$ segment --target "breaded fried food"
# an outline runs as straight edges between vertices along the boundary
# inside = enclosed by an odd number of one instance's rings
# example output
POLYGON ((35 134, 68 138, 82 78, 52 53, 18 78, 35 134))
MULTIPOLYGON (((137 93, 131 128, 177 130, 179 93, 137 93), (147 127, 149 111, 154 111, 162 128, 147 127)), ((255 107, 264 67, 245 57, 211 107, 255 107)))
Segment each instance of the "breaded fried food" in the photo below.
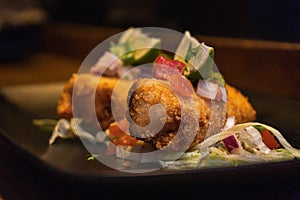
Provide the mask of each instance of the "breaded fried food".
MULTIPOLYGON (((231 86, 227 85, 226 87, 228 99, 226 105, 216 102, 213 108, 217 111, 212 113, 211 101, 200 97, 201 96, 196 95, 196 99, 199 115, 195 115, 194 111, 187 113, 181 113, 180 103, 174 92, 170 88, 167 81, 164 81, 156 79, 140 79, 135 82, 130 89, 128 98, 129 106, 127 118, 131 118, 130 131, 135 134, 141 134, 141 127, 148 125, 151 122, 149 114, 151 106, 158 104, 160 104, 166 109, 166 118, 164 126, 158 133, 151 137, 144 140, 151 143, 158 149, 159 149, 169 144, 174 138, 177 132, 183 115, 187 120, 185 121, 193 120, 196 116, 199 124, 199 125, 196 135, 191 143, 191 147, 203 141, 209 131, 218 131, 218 128, 223 127, 226 117, 234 116, 236 120, 236 123, 241 123, 256 120, 256 112, 246 97, 238 90, 231 86), (209 129, 210 126, 217 127, 217 129, 209 129), (226 106, 226 109, 222 109, 222 106, 226 106)), ((192 129, 197 127, 190 127, 187 125, 183 125, 189 128, 183 129, 181 136, 181 141, 187 141, 191 136, 192 129)), ((187 107, 192 106, 187 102, 181 102, 187 107)), ((183 144, 170 144, 174 146, 179 146, 183 144)))
POLYGON ((241 123, 255 121, 256 119, 256 111, 253 106, 250 102, 248 98, 241 93, 241 91, 234 87, 228 84, 226 84, 227 97, 226 112, 227 117, 234 116, 236 121, 236 123, 241 123))
POLYGON ((69 119, 73 117, 72 104, 72 98, 78 98, 78 102, 84 102, 80 106, 81 108, 77 114, 80 115, 76 117, 84 116, 85 120, 89 123, 93 123, 92 116, 96 110, 96 115, 101 127, 103 130, 107 129, 110 123, 115 122, 112 115, 111 104, 111 98, 113 90, 119 79, 111 77, 102 77, 99 79, 95 76, 91 74, 76 74, 74 73, 69 80, 64 86, 62 93, 58 102, 57 111, 58 116, 64 118, 69 119), (95 109, 91 108, 85 103, 88 102, 95 100, 95 109), (79 81, 78 82, 76 90, 74 90, 74 85, 75 81, 79 81), (96 85, 96 92, 93 91, 96 85))
MULTIPOLYGON (((180 122, 183 122, 182 117, 186 117, 187 121, 197 120, 199 127, 195 136, 191 134, 195 127, 188 124, 184 124, 184 133, 180 141, 181 142, 189 141, 190 138, 194 138, 190 145, 193 146, 203 141, 208 134, 218 131, 218 127, 222 127, 225 122, 225 117, 235 116, 236 124, 256 120, 256 112, 248 99, 237 89, 227 84, 226 86, 227 94, 226 110, 223 104, 216 103, 214 108, 217 112, 212 112, 211 101, 197 95, 195 99, 200 114, 195 116, 195 106, 179 101, 175 93, 170 89, 169 82, 156 79, 140 79, 132 83, 121 82, 119 87, 115 88, 120 81, 118 77, 102 77, 99 79, 95 76, 91 74, 75 74, 75 72, 64 86, 57 108, 58 117, 69 119, 73 117, 72 104, 72 98, 78 98, 79 100, 81 109, 77 113, 78 117, 84 116, 86 122, 95 123, 92 117, 96 111, 97 121, 103 130, 107 129, 111 123, 115 121, 112 111, 111 104, 113 96, 112 96, 114 89, 116 89, 118 96, 117 103, 114 103, 116 112, 122 113, 119 115, 125 117, 124 108, 129 102, 129 107, 127 111, 127 119, 132 119, 130 126, 130 132, 136 135, 143 134, 140 128, 148 125, 150 122, 149 112, 152 105, 161 104, 165 109, 166 113, 166 117, 164 125, 160 131, 153 136, 149 137, 145 137, 145 141, 152 143, 158 150, 171 142, 178 131, 180 122), (90 101, 95 101, 95 108, 93 109, 86 104, 90 101), (186 110, 183 115, 181 108, 182 102, 185 106, 186 110), (78 81, 77 87, 74 91, 74 82, 78 81), (95 94, 92 90, 97 85, 95 94), (226 114, 221 112, 226 111, 226 114), (215 129, 210 127, 216 127, 215 129)), ((179 144, 173 143, 174 146, 180 146, 179 144)))
MULTIPOLYGON (((182 118, 181 103, 174 92, 169 88, 169 82, 156 79, 140 79, 133 84, 129 92, 129 101, 128 118, 132 118, 132 122, 129 127, 131 132, 137 135, 142 135, 140 127, 148 125, 151 121, 149 114, 151 105, 161 104, 165 108, 166 114, 166 118, 165 123, 162 129, 152 137, 148 137, 144 140, 151 143, 159 149, 168 144, 175 136, 182 118)), ((197 119, 191 109, 189 113, 187 112, 184 116, 198 121, 200 128, 195 138, 193 143, 197 143, 203 140, 206 132, 208 129, 208 121, 210 117, 210 111, 207 105, 203 99, 197 97, 198 108, 201 114, 197 119)), ((185 130, 184 138, 180 138, 180 142, 188 141, 188 139, 193 138, 190 134, 194 131, 189 129, 196 128, 186 126, 185 130)), ((185 144, 173 144, 173 146, 181 146, 185 144)), ((184 104, 189 111, 188 107, 193 105, 184 104)))

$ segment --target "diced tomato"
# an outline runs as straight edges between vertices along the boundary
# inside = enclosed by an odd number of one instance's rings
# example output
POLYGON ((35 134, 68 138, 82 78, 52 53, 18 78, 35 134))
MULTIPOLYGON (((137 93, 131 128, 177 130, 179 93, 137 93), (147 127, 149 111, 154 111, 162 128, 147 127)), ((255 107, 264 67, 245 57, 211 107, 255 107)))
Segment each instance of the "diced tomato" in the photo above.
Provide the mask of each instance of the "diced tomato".
POLYGON ((194 89, 192 84, 189 79, 182 75, 186 67, 184 63, 179 61, 166 58, 161 55, 158 56, 157 56, 154 62, 154 77, 160 79, 166 80, 170 82, 172 87, 179 95, 184 96, 189 96, 193 94, 194 93, 194 89))
POLYGON ((177 71, 181 74, 183 74, 184 71, 186 66, 183 62, 177 61, 178 60, 169 59, 161 55, 158 55, 154 61, 154 64, 156 64, 169 67, 176 70, 177 71))
POLYGON ((276 140, 274 136, 269 130, 265 129, 264 129, 259 133, 261 133, 262 139, 262 140, 268 148, 272 149, 276 149, 280 147, 280 145, 277 140, 276 140))
POLYGON ((112 137, 119 137, 123 135, 124 133, 124 132, 119 126, 116 122, 114 122, 110 124, 109 129, 109 136, 112 137))
POLYGON ((118 123, 120 126, 121 128, 122 126, 122 130, 124 130, 128 131, 129 129, 129 123, 126 118, 124 118, 120 120, 119 119, 118 123))
POLYGON ((112 123, 111 123, 109 127, 109 136, 108 136, 112 142, 116 145, 134 145, 137 141, 138 140, 134 137, 125 132, 120 128, 116 122, 112 123))
POLYGON ((112 139, 112 142, 117 145, 131 145, 129 146, 136 144, 137 140, 136 138, 131 136, 126 133, 125 132, 122 136, 114 139, 112 139))

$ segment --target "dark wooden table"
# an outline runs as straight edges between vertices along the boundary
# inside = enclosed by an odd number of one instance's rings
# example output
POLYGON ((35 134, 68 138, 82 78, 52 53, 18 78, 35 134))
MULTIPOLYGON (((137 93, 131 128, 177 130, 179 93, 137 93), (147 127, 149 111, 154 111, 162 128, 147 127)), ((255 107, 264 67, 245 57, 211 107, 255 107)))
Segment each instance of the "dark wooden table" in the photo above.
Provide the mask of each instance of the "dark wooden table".
MULTIPOLYGON (((281 95, 285 97, 300 100, 300 78, 300 44, 266 41, 249 40, 229 38, 221 38, 206 36, 199 36, 199 39, 207 44, 215 47, 216 59, 215 61, 228 83, 244 89, 252 89, 257 91, 281 95)), ((72 73, 76 72, 87 53, 100 42, 110 36, 121 31, 121 29, 55 23, 43 27, 43 33, 42 48, 38 51, 30 54, 23 59, 16 62, 0 63, 0 86, 5 87, 17 85, 66 81, 72 73)), ((166 191, 162 189, 155 191, 145 189, 141 192, 119 188, 106 188, 106 191, 101 190, 101 186, 90 185, 78 182, 69 182, 54 176, 49 171, 45 171, 20 155, 18 151, 0 138, 0 195, 4 199, 72 199, 107 198, 120 195, 132 198, 145 198, 149 196, 154 198, 158 195, 162 197, 170 197, 170 194, 180 194, 174 187, 174 191, 166 191)), ((264 199, 268 197, 278 199, 300 199, 299 181, 294 184, 293 182, 279 183, 277 188, 264 187, 254 191, 250 188, 242 188, 242 193, 235 191, 241 196, 237 198, 250 199, 264 199)), ((190 191, 182 190, 187 197, 196 197, 200 198, 202 193, 206 197, 237 197, 229 191, 215 191, 211 193, 200 191, 190 191)), ((234 191, 236 186, 232 186, 234 191)))

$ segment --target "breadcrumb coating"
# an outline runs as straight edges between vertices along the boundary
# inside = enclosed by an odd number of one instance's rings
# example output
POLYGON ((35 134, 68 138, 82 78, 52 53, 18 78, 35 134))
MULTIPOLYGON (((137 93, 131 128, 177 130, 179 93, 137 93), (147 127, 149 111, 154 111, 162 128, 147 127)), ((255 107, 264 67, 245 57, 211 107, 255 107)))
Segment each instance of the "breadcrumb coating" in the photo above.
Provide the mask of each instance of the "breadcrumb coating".
POLYGON ((73 117, 72 104, 72 98, 77 97, 78 101, 87 102, 95 100, 95 108, 90 109, 90 106, 85 103, 80 104, 81 108, 78 113, 79 117, 84 115, 87 122, 93 123, 92 118, 93 113, 96 111, 97 118, 100 125, 103 130, 107 129, 110 123, 114 122, 111 109, 111 98, 113 90, 119 79, 110 77, 101 77, 99 80, 96 76, 89 74, 81 74, 79 75, 74 73, 69 80, 64 86, 61 96, 58 102, 57 111, 58 116, 64 118, 69 119, 73 117), (75 81, 78 81, 77 87, 74 91, 74 85, 75 81), (95 87, 96 85, 96 92, 93 92, 95 87), (81 109, 84 113, 80 113, 81 109))
MULTIPOLYGON (((129 97, 129 111, 127 117, 132 119, 133 123, 130 124, 130 131, 136 134, 140 134, 141 127, 148 125, 150 122, 149 110, 153 105, 160 104, 165 108, 167 116, 164 127, 155 135, 145 140, 153 144, 157 148, 159 149, 169 144, 174 138, 178 130, 181 121, 182 115, 179 101, 175 94, 168 86, 168 82, 155 79, 140 79, 133 84, 129 93, 132 93, 129 97)), ((191 144, 191 147, 203 141, 209 131, 217 131, 224 125, 226 117, 234 116, 236 120, 236 123, 241 123, 256 120, 256 112, 251 104, 245 96, 237 89, 227 84, 226 88, 228 97, 225 109, 221 109, 223 105, 219 102, 214 103, 215 108, 214 117, 212 111, 211 101, 197 95, 197 101, 199 114, 198 116, 199 128, 194 139, 191 144), (215 125, 216 129, 211 130, 208 128, 215 125), (222 110, 226 112, 222 118, 222 110)), ((190 132, 194 132, 188 128, 183 130, 183 136, 182 141, 190 137, 190 132)), ((192 119, 196 116, 192 112, 185 114, 185 117, 192 119)), ((179 144, 172 144, 175 146, 179 144)))
MULTIPOLYGON (((226 84, 227 98, 227 102, 223 104, 215 102, 213 108, 211 101, 197 95, 192 97, 198 109, 188 103, 178 99, 177 96, 170 87, 169 82, 156 79, 144 79, 138 80, 133 83, 126 85, 118 91, 123 103, 115 104, 121 108, 116 108, 117 111, 123 112, 127 97, 128 109, 124 114, 130 122, 130 132, 136 135, 141 134, 147 136, 147 133, 142 133, 140 128, 148 125, 151 121, 149 114, 152 106, 158 104, 162 105, 166 112, 165 123, 160 131, 154 135, 148 136, 144 140, 152 144, 155 148, 160 149, 167 145, 180 146, 185 145, 180 143, 189 143, 191 147, 203 141, 208 134, 212 134, 217 131, 224 125, 226 117, 234 116, 237 124, 256 120, 256 112, 254 108, 247 97, 242 94, 240 90, 230 85, 226 84), (186 121, 181 130, 180 138, 176 142, 172 142, 177 134, 182 121, 186 121), (198 124, 197 131, 191 123, 196 120, 198 124), (182 103, 186 109, 182 112, 182 103), (197 109, 199 113, 194 113, 197 109), (210 127, 216 127, 215 129, 210 127)), ((82 101, 82 113, 78 112, 79 117, 84 115, 87 122, 94 123, 91 116, 96 112, 97 120, 103 130, 107 129, 110 123, 115 121, 112 112, 111 104, 113 91, 119 80, 117 77, 101 77, 100 79, 92 74, 76 74, 74 73, 65 85, 58 102, 57 111, 58 116, 64 118, 69 119, 73 117, 72 104, 72 98, 76 97, 82 101), (85 102, 95 101, 95 108, 91 109, 85 102), (76 80, 81 84, 76 84, 77 88, 74 90, 74 84, 76 80), (96 92, 92 89, 96 87, 96 92)))

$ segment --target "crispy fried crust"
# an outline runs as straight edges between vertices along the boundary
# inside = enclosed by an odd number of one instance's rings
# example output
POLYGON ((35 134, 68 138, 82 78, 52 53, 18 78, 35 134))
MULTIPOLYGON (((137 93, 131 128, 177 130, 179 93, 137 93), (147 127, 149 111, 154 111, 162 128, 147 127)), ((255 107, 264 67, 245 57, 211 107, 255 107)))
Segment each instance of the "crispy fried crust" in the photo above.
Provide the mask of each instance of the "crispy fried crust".
POLYGON ((254 108, 247 97, 242 94, 239 90, 227 84, 226 86, 227 94, 227 100, 226 111, 227 117, 234 116, 236 120, 236 123, 242 123, 256 120, 256 112, 254 108))
MULTIPOLYGON (((128 98, 129 106, 127 118, 130 117, 134 123, 130 125, 130 131, 136 134, 139 130, 138 126, 145 126, 150 123, 149 110, 152 105, 161 104, 165 108, 167 116, 166 121, 162 129, 155 136, 144 139, 152 144, 159 149, 170 143, 174 138, 178 130, 182 115, 179 101, 166 82, 158 80, 141 79, 135 82, 132 86, 129 93, 132 94, 128 98)), ((87 109, 82 109, 85 113, 78 113, 87 116, 91 115, 96 111, 97 118, 102 129, 106 129, 114 120, 112 115, 111 104, 112 93, 119 79, 110 77, 102 77, 99 81, 95 76, 88 74, 73 74, 64 87, 60 98, 58 102, 57 111, 58 116, 64 118, 69 119, 73 117, 72 106, 72 95, 80 98, 85 102, 95 99, 95 110, 87 109), (74 91, 74 84, 76 80, 80 82, 79 87, 74 91), (97 84, 96 95, 94 94, 92 88, 97 84)), ((237 124, 256 120, 256 112, 248 99, 237 89, 227 84, 226 87, 227 92, 226 117, 234 116, 237 124)), ((212 113, 209 101, 198 96, 196 99, 200 115, 198 116, 199 128, 196 135, 193 140, 191 146, 193 146, 201 142, 205 137, 209 128, 210 124, 216 124, 223 125, 224 121, 221 116, 212 117, 212 113)), ((192 131, 187 125, 184 133, 184 137, 189 138, 192 131)), ((184 115, 188 118, 193 119, 196 117, 192 113, 184 115)), ((84 102, 81 106, 85 108, 84 102)))
MULTIPOLYGON (((128 117, 132 118, 133 122, 130 126, 130 131, 136 134, 140 134, 139 131, 141 130, 139 126, 145 126, 150 123, 149 112, 150 107, 156 104, 160 104, 164 106, 167 116, 166 122, 163 128, 154 136, 145 140, 152 143, 156 148, 160 149, 172 141, 176 134, 181 120, 180 104, 176 96, 167 85, 167 83, 154 79, 142 79, 135 82, 130 90, 132 94, 129 98, 129 113, 128 117)), ((246 97, 237 89, 231 86, 226 85, 228 100, 226 104, 226 117, 234 116, 236 119, 236 123, 241 123, 256 120, 256 112, 246 97)), ((208 131, 209 126, 218 124, 217 128, 224 126, 225 118, 218 113, 212 117, 211 106, 210 101, 197 96, 197 100, 199 112, 200 113, 197 120, 199 121, 199 129, 191 145, 191 147, 203 141, 208 131)), ((186 129, 183 134, 189 137, 189 135, 192 130, 186 129)), ((191 114, 187 114, 186 117, 193 119, 192 111, 191 114)), ((222 104, 218 105, 216 102, 216 109, 221 109, 222 104)))
MULTIPOLYGON (((167 145, 171 141, 173 140, 179 128, 180 123, 182 120, 182 115, 180 102, 174 92, 172 92, 168 85, 168 82, 154 79, 140 79, 133 84, 129 94, 133 94, 129 96, 129 113, 128 118, 132 117, 133 122, 130 126, 130 132, 137 134, 140 134, 140 126, 142 127, 148 125, 150 121, 149 111, 150 107, 157 104, 161 104, 166 110, 166 120, 163 128, 158 133, 151 137, 145 139, 145 141, 152 143, 155 147, 159 149, 167 145)), ((201 115, 195 117, 195 113, 192 110, 184 115, 187 121, 194 119, 199 122, 199 130, 198 130, 195 138, 191 135, 193 132, 195 127, 190 127, 185 123, 180 140, 182 142, 188 141, 190 137, 194 138, 193 145, 202 141, 204 138, 208 128, 208 121, 210 117, 210 110, 205 101, 201 98, 197 98, 198 108, 201 115)), ((175 147, 183 146, 186 144, 180 144, 171 144, 175 147)), ((190 105, 186 105, 187 109, 190 105)))
POLYGON ((85 113, 78 113, 79 117, 84 115, 86 120, 90 123, 92 119, 90 119, 85 117, 92 116, 94 111, 96 111, 97 118, 99 122, 102 129, 105 130, 114 120, 112 115, 111 106, 111 98, 113 90, 119 79, 115 78, 102 77, 99 79, 95 76, 88 74, 82 74, 78 75, 74 73, 69 80, 65 85, 62 92, 61 96, 58 102, 57 111, 58 116, 64 118, 69 119, 73 117, 72 106, 72 94, 80 100, 78 101, 88 102, 95 99, 95 110, 90 109, 84 102, 80 105, 85 113), (75 81, 78 81, 77 87, 74 91, 74 85, 75 81), (96 90, 96 94, 93 93, 93 88, 97 86, 96 90))

